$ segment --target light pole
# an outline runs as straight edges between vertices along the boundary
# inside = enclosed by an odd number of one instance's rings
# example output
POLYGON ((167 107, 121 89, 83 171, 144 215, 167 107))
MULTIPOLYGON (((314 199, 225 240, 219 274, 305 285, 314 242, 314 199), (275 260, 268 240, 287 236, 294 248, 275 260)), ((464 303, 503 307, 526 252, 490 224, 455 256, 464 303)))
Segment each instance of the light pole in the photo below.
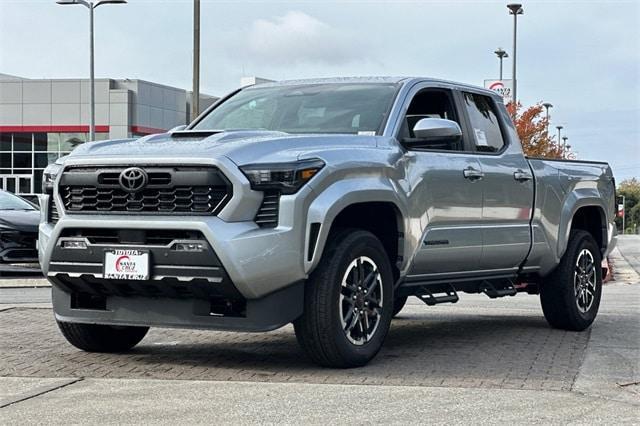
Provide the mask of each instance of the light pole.
POLYGON ((91 141, 95 140, 95 93, 94 70, 94 9, 104 4, 124 4, 128 2, 125 0, 99 0, 95 2, 83 0, 59 0, 55 3, 62 5, 83 5, 89 9, 89 21, 90 43, 90 131, 89 140, 91 141))
POLYGON ((552 103, 546 102, 542 104, 545 109, 546 113, 546 128, 547 134, 548 136, 549 124, 549 109, 553 107, 552 103))
POLYGON ((562 138, 563 142, 563 158, 566 158, 566 151, 568 146, 567 143, 568 138, 567 136, 563 136, 562 138))
MULTIPOLYGON (((558 130, 558 145, 561 146, 561 131, 563 128, 563 126, 559 125, 560 126, 556 126, 557 132, 558 130)), ((564 158, 564 152, 562 152, 562 158, 564 158)))
POLYGON ((514 105, 517 105, 517 81, 516 77, 517 39, 517 16, 523 14, 524 10, 521 4, 513 3, 507 5, 510 14, 514 16, 513 39, 513 47, 512 52, 513 56, 512 61, 513 99, 514 105))
POLYGON ((626 199, 624 195, 621 195, 622 199, 622 235, 626 234, 625 233, 625 217, 626 213, 625 206, 625 201, 626 199))
POLYGON ((498 56, 500 65, 499 68, 499 79, 503 81, 503 59, 509 57, 508 53, 501 48, 499 47, 494 53, 498 56))
POLYGON ((193 33, 193 81, 191 105, 191 122, 199 115, 199 102, 200 68, 200 0, 194 0, 193 33))

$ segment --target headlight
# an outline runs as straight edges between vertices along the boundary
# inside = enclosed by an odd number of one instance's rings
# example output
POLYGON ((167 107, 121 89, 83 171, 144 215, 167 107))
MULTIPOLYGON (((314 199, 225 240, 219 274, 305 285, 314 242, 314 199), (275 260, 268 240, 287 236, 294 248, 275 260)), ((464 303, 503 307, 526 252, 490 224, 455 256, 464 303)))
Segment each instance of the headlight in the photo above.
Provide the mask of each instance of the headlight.
POLYGON ((42 193, 52 193, 54 184, 56 179, 58 175, 62 169, 62 165, 55 163, 49 165, 45 168, 43 172, 42 187, 42 193))
POLYGON ((320 170, 324 167, 325 163, 321 160, 317 159, 311 159, 288 163, 255 164, 239 167, 250 182, 252 189, 262 191, 271 189, 281 191, 282 194, 292 194, 296 192, 320 170))

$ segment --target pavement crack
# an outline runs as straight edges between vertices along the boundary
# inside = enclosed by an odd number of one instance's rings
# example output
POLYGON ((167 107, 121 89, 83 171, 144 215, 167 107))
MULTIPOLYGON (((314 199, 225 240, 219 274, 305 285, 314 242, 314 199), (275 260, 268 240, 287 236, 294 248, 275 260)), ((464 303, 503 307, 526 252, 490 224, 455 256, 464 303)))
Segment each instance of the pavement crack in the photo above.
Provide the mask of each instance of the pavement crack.
POLYGON ((65 382, 53 385, 45 386, 40 387, 33 391, 24 393, 15 397, 12 399, 4 400, 0 400, 0 409, 8 407, 15 404, 35 398, 40 396, 63 388, 74 384, 84 380, 84 376, 79 378, 71 379, 65 382))
POLYGON ((622 383, 615 383, 620 387, 625 387, 637 385, 640 385, 640 381, 634 381, 636 382, 622 383))

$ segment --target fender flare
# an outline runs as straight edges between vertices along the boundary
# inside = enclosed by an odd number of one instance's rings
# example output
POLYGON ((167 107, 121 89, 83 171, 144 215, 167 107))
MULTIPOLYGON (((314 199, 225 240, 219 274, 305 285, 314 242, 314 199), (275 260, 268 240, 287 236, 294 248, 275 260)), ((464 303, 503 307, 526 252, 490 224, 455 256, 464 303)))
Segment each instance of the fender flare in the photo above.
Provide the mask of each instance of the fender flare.
POLYGON ((381 179, 377 177, 365 177, 341 180, 334 183, 325 189, 313 200, 308 209, 305 237, 304 270, 308 274, 316 267, 323 254, 331 228, 335 219, 344 209, 355 204, 375 202, 388 203, 392 204, 400 214, 402 223, 398 223, 401 233, 406 227, 407 212, 406 208, 393 184, 387 179, 381 179), (320 229, 316 239, 312 256, 310 260, 307 255, 311 242, 311 227, 312 223, 320 223, 320 229))

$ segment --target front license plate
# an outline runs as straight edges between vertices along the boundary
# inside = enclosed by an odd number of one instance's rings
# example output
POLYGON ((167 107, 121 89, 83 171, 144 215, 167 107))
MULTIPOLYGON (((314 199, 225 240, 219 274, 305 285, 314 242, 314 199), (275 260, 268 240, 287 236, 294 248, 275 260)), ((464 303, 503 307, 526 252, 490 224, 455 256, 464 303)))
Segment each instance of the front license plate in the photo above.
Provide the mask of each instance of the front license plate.
POLYGON ((140 250, 124 250, 117 249, 106 251, 104 261, 104 278, 109 279, 134 280, 147 280, 149 277, 149 252, 140 250))

